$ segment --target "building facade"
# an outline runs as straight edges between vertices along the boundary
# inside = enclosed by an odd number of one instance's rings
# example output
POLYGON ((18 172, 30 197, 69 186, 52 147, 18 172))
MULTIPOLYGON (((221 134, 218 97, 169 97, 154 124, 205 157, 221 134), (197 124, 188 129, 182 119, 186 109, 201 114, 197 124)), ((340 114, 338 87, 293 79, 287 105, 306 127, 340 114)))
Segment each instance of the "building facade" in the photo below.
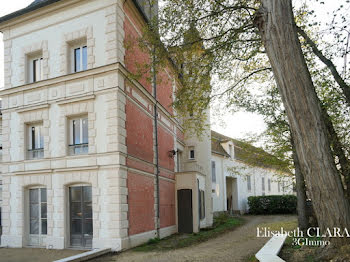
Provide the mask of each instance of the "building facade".
MULTIPOLYGON (((255 154, 253 147, 243 148, 244 143, 238 141, 220 134, 216 132, 212 131, 212 154, 211 158, 212 178, 212 188, 213 212, 218 212, 229 211, 230 213, 243 214, 249 211, 248 200, 248 196, 279 195, 296 194, 293 190, 294 182, 292 174, 288 172, 279 171, 275 166, 264 166, 251 155, 255 154), (240 153, 245 150, 247 153, 240 153)), ((262 157, 266 160, 269 156, 265 153, 262 157)))
POLYGON ((2 125, 3 151, 1 180, 2 186, 2 226, 1 245, 11 247, 33 246, 58 249, 69 248, 89 249, 94 248, 110 248, 117 251, 135 246, 155 237, 164 237, 176 232, 195 231, 212 224, 210 160, 210 131, 204 139, 186 138, 179 120, 175 118, 172 106, 175 91, 179 84, 176 72, 170 63, 157 74, 157 85, 152 84, 148 79, 151 72, 145 71, 138 79, 129 75, 138 75, 140 66, 152 64, 149 54, 139 47, 138 41, 152 9, 135 0, 36 0, 28 7, 0 19, 0 29, 3 34, 5 51, 5 87, 0 92, 2 100, 2 125), (158 95, 154 97, 154 87, 158 95))

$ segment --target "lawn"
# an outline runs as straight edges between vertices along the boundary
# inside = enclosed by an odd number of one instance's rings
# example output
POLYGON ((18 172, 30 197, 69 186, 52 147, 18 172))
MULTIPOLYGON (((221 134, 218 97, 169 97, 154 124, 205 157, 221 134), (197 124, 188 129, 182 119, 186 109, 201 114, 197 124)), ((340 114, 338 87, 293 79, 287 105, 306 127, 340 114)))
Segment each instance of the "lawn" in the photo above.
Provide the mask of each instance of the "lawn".
POLYGON ((187 234, 176 234, 163 239, 153 239, 149 240, 146 244, 139 246, 133 249, 135 251, 140 251, 144 252, 151 251, 164 251, 168 250, 181 248, 186 247, 202 242, 206 241, 210 239, 218 236, 226 232, 230 231, 243 224, 244 220, 238 217, 233 217, 223 214, 213 219, 215 220, 212 227, 204 229, 197 233, 187 234))

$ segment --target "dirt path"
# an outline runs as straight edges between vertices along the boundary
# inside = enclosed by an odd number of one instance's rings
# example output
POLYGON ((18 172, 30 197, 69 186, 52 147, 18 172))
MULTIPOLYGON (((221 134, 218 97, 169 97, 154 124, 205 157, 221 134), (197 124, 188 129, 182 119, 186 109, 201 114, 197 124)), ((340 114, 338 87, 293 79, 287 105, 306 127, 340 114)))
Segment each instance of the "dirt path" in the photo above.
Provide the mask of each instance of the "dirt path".
POLYGON ((117 255, 104 257, 94 260, 94 262, 125 262, 162 261, 166 262, 199 261, 209 261, 207 262, 217 261, 221 262, 228 261, 242 261, 250 255, 255 254, 269 239, 256 237, 257 226, 264 223, 270 223, 282 221, 289 221, 294 219, 294 216, 245 216, 246 223, 242 226, 233 231, 224 234, 218 237, 191 247, 168 251, 160 252, 139 252, 130 250, 117 255))

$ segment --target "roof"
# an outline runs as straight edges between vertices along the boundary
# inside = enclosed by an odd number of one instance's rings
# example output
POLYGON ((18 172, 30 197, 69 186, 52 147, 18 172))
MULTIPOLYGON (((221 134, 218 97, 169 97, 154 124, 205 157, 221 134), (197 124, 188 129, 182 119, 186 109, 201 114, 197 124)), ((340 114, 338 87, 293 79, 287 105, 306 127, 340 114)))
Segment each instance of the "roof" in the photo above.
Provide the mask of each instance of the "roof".
POLYGON ((247 164, 260 167, 270 168, 284 172, 291 173, 288 167, 288 163, 279 159, 273 155, 267 152, 260 148, 254 146, 246 142, 241 141, 221 134, 211 130, 211 135, 212 137, 211 142, 212 148, 212 152, 221 155, 230 157, 229 155, 222 146, 222 143, 232 141, 234 148, 234 158, 247 164))
POLYGON ((20 16, 36 10, 54 3, 57 2, 62 1, 60 0, 36 0, 33 2, 28 6, 22 9, 21 9, 9 14, 2 17, 0 17, 0 23, 7 21, 20 16))
MULTIPOLYGON (((18 17, 36 10, 52 4, 63 0, 36 0, 31 3, 31 4, 24 8, 16 11, 12 13, 6 15, 2 17, 0 17, 0 23, 2 23, 18 17)), ((145 9, 142 5, 141 2, 144 0, 132 0, 146 21, 148 21, 148 15, 145 9)))

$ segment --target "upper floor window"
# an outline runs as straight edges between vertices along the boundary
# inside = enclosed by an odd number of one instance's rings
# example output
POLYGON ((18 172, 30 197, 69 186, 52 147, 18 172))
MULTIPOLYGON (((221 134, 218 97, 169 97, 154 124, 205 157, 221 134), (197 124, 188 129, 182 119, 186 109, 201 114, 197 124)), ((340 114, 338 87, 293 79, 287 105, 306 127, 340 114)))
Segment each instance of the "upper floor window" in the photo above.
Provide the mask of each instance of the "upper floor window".
POLYGON ((88 118, 86 117, 78 117, 80 118, 75 118, 70 120, 69 122, 70 128, 70 138, 69 153, 72 155, 87 154, 88 152, 88 118))
POLYGON ((81 45, 79 46, 75 46, 73 49, 73 56, 74 60, 73 65, 73 72, 78 72, 82 71, 87 70, 87 46, 85 45, 81 45))
POLYGON ((251 177, 249 174, 247 177, 247 188, 250 193, 251 190, 251 177))
POLYGON ((271 189, 271 179, 268 179, 268 190, 270 193, 271 189))
POLYGON ((43 59, 41 54, 36 54, 38 55, 33 55, 28 57, 28 82, 31 83, 32 83, 43 80, 43 59))
POLYGON ((182 151, 178 150, 177 151, 177 172, 181 172, 182 168, 182 151))
POLYGON ((262 177, 262 191, 265 191, 265 179, 266 178, 262 177))
POLYGON ((211 162, 212 166, 212 182, 215 183, 216 183, 216 165, 215 161, 213 161, 211 162))
POLYGON ((27 126, 28 138, 28 145, 27 158, 30 159, 39 159, 44 157, 44 139, 42 129, 42 124, 32 124, 34 125, 29 125, 27 126))
POLYGON ((194 160, 195 158, 195 151, 193 147, 190 147, 189 150, 189 158, 190 160, 194 160))
POLYGON ((233 149, 232 145, 229 145, 229 154, 232 159, 233 157, 233 149))

